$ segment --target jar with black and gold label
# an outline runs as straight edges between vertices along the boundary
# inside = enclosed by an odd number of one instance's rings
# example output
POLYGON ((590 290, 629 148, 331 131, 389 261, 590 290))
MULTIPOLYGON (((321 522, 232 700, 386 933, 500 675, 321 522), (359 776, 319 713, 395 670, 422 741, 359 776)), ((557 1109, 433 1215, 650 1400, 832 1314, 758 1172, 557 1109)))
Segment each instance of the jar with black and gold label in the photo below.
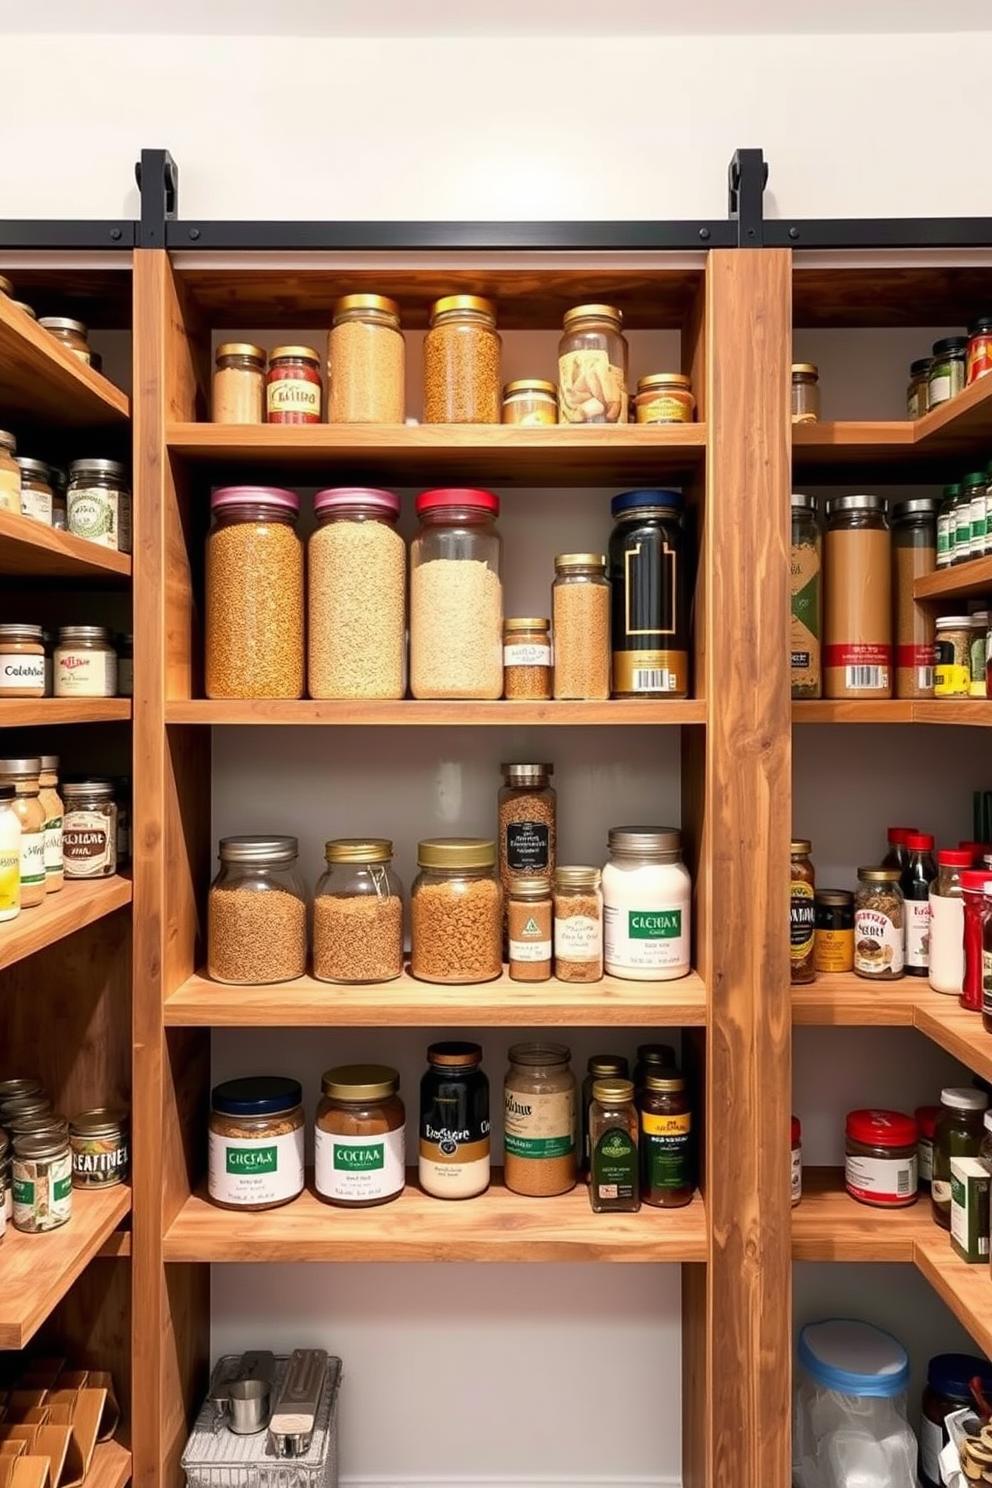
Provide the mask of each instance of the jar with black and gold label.
POLYGON ((815 934, 815 874, 810 858, 811 842, 805 838, 791 841, 791 885, 790 938, 791 981, 795 984, 811 983, 815 978, 814 954, 815 934))
POLYGON ((814 896, 815 918, 813 962, 815 973, 849 972, 853 970, 854 952, 854 894, 848 890, 825 889, 816 891, 814 896))
POLYGON ((684 551, 683 513, 685 500, 680 492, 665 490, 635 490, 617 495, 610 504, 615 526, 609 541, 609 574, 611 583, 612 657, 612 689, 614 696, 648 696, 685 699, 689 690, 689 593, 684 551))

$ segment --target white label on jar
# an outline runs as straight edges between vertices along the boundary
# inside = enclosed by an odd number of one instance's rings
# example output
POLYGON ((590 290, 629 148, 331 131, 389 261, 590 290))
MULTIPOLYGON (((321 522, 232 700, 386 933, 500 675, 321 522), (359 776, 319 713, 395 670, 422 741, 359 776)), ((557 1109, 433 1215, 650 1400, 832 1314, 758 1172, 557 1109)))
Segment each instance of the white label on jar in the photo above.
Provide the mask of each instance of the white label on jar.
POLYGON ((904 965, 904 937, 902 928, 897 928, 885 913, 871 909, 856 909, 854 919, 855 939, 854 962, 855 970, 875 976, 889 975, 894 976, 902 972, 904 965))
POLYGON ((22 485, 21 494, 21 511, 23 515, 48 525, 52 525, 53 502, 51 495, 22 485))
POLYGON ((918 1191, 916 1153, 909 1157, 891 1158, 877 1158, 858 1155, 847 1155, 845 1167, 845 1180, 848 1191, 857 1198, 881 1202, 895 1202, 907 1199, 918 1191))
POLYGON ((420 1183, 426 1192, 436 1197, 454 1199, 471 1197, 485 1191, 490 1181, 490 1155, 472 1160, 439 1161, 435 1158, 426 1157, 421 1153, 418 1174, 420 1183))
POLYGON ((802 1156, 801 1145, 791 1149, 791 1201, 793 1205, 800 1203, 802 1192, 802 1156))
POLYGON ((504 1144, 506 1153, 520 1158, 540 1160, 567 1157, 575 1150, 575 1090, 570 1086, 562 1091, 545 1094, 522 1092, 507 1088, 504 1093, 504 1144))
POLYGON ((210 1132, 209 1141, 208 1190, 210 1197, 227 1204, 248 1206, 275 1203, 291 1199, 302 1191, 304 1183, 304 1129, 302 1124, 292 1132, 247 1141, 210 1132))
POLYGON ((919 1439, 920 1451, 920 1466, 922 1473, 930 1483, 939 1484, 943 1481, 939 1465, 939 1457, 944 1445, 944 1437, 943 1428, 928 1419, 925 1414, 921 1414, 919 1439))
POLYGON ((111 549, 127 552, 131 550, 131 520, 129 496, 108 487, 71 487, 67 497, 67 523, 69 532, 81 538, 111 549))
POLYGON ((31 886, 45 883, 45 836, 44 831, 33 833, 22 832, 20 843, 20 873, 22 886, 31 886))
POLYGON ((322 1196, 343 1202, 366 1203, 389 1198, 401 1192, 405 1183, 405 1127, 368 1137, 336 1135, 325 1131, 318 1125, 315 1132, 315 1177, 317 1190, 322 1196))
POLYGON ((925 1137, 919 1137, 917 1146, 918 1178, 920 1184, 931 1184, 933 1176, 933 1157, 934 1147, 932 1139, 925 1137))
POLYGON ((51 876, 61 873, 63 869, 63 818, 60 816, 46 820, 44 834, 44 858, 46 875, 51 876))
POLYGON ((45 681, 45 659, 43 654, 35 655, 0 651, 0 693, 7 695, 23 692, 37 693, 40 688, 43 692, 45 681))
POLYGON ((18 513, 22 512, 21 493, 21 484, 19 471, 10 471, 0 468, 0 510, 18 513))
POLYGON ((602 949, 602 927, 599 921, 589 916, 576 915, 554 919, 554 944, 556 957, 563 961, 586 962, 599 959, 602 949))
POLYGON ((551 961, 552 955, 552 944, 551 940, 529 941, 519 941, 510 939, 508 947, 509 951, 509 961, 514 962, 521 962, 534 963, 551 961))
POLYGON ((92 809, 67 810, 63 819, 63 858, 65 875, 71 878, 86 878, 108 876, 116 871, 117 862, 115 825, 113 817, 92 809))
POLYGON ((604 909, 605 960, 613 966, 650 970, 666 970, 689 965, 688 915, 680 908, 646 910, 608 905, 604 909))
POLYGON ((115 653, 91 649, 70 650, 60 647, 55 656, 54 690, 56 697, 112 697, 116 695, 117 685, 117 659, 115 653))
POLYGON ((907 900, 905 905, 906 925, 905 954, 906 967, 927 970, 929 965, 930 931, 930 907, 928 902, 922 901, 907 900))
POLYGON ((514 643, 504 645, 503 652, 504 666, 523 666, 546 667, 551 665, 551 646, 546 644, 534 644, 514 643))
POLYGON ((933 377, 929 380, 928 389, 928 407, 932 410, 937 404, 947 400, 952 396, 951 376, 947 374, 933 377))
POLYGON ((117 692, 120 697, 133 697, 133 658, 119 658, 118 662, 117 685, 117 692))
POLYGON ((932 988, 940 993, 958 995, 963 989, 965 962, 963 941, 964 929, 964 906, 962 897, 948 897, 930 893, 929 983, 932 988))
POLYGON ((32 1234, 56 1228, 70 1219, 72 1206, 71 1154, 67 1151, 64 1155, 39 1162, 14 1158, 12 1167, 13 1185, 13 1220, 15 1228, 32 1234))

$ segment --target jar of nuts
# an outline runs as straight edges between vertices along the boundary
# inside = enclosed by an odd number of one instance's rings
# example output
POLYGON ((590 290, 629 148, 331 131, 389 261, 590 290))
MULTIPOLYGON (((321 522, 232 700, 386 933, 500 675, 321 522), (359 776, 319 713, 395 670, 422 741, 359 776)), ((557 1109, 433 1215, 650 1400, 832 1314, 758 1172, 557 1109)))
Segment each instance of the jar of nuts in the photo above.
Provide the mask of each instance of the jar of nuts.
POLYGON ((297 870, 298 840, 289 836, 240 836, 222 838, 219 845, 220 871, 211 886, 208 898, 208 975, 212 980, 237 985, 258 985, 295 979, 306 970, 307 932, 307 899, 305 886, 297 870))
POLYGON ((382 839, 361 840, 340 839, 327 842, 325 849, 326 871, 317 884, 314 905, 313 975, 319 980, 343 983, 363 983, 391 980, 401 975, 403 964, 403 917, 402 886, 392 867, 393 843, 382 839))
POLYGON ((499 978, 502 970, 503 895, 496 877, 496 843, 491 840, 464 838, 435 838, 418 843, 418 861, 421 871, 414 883, 411 899, 411 975, 422 980, 446 984, 472 984, 499 978))
POLYGON ((500 353, 501 340, 496 330, 495 307, 489 300, 471 295, 452 295, 435 301, 431 311, 430 328, 424 339, 424 379, 425 423, 501 423, 500 353))

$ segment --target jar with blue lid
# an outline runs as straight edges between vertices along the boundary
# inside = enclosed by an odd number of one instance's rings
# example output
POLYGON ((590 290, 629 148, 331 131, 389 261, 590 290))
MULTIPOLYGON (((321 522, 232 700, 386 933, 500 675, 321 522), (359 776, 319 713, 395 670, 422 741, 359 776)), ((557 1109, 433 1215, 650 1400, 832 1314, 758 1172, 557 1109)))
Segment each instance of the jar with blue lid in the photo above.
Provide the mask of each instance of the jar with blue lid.
POLYGON ((961 1353, 939 1354, 930 1359, 921 1404, 919 1472, 924 1488, 942 1488, 938 1458, 950 1438, 944 1423, 948 1415, 975 1403, 970 1383, 977 1378, 987 1399, 992 1390, 992 1365, 985 1358, 961 1353))
POLYGON ((275 1076, 255 1076, 226 1081, 212 1089, 209 1129, 208 1196, 218 1207, 258 1211, 285 1204, 302 1192, 304 1184, 304 1119, 301 1084, 294 1079, 275 1076))
POLYGON ((907 1351, 894 1336, 866 1322, 848 1319, 830 1319, 805 1325, 799 1336, 797 1388, 793 1416, 793 1478, 798 1488, 859 1488, 863 1484, 910 1485, 916 1482, 917 1442, 907 1420, 907 1390, 911 1371, 907 1351))
POLYGON ((612 687, 613 696, 685 698, 689 695, 689 578, 686 562, 683 516, 685 503, 681 492, 669 490, 635 490, 616 495, 610 504, 615 526, 609 542, 609 574, 611 583, 612 687))

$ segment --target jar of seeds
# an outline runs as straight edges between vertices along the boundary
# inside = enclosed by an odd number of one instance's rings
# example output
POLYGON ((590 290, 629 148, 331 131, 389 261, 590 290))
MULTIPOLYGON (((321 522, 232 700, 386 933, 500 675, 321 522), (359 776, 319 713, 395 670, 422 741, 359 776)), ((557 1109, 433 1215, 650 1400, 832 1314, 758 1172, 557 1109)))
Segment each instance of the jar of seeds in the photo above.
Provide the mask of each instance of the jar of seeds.
POLYGON ((500 423, 501 405, 500 363, 501 340, 497 332, 495 307, 490 300, 472 295, 454 295, 438 299, 431 309, 430 328, 423 343, 425 418, 426 423, 500 423))
POLYGON ((594 867, 582 866, 562 866, 555 869, 553 902, 554 920, 554 975, 559 980, 569 982, 597 982, 603 977, 603 901, 600 870, 594 867))
POLYGON ((297 869, 298 843, 296 837, 241 835, 222 838, 219 844, 220 871, 209 888, 207 921, 207 975, 213 980, 235 985, 262 985, 290 980, 302 975, 306 968, 307 940, 307 891, 297 869))
POLYGON ((411 974, 420 980, 444 984, 472 984, 496 979, 502 972, 503 897, 496 875, 496 843, 491 840, 464 838, 438 838, 421 841, 418 846, 419 873, 413 885, 411 900, 411 974))
POLYGON ((857 975, 874 980, 890 980, 904 976, 905 908, 898 869, 871 867, 858 868, 858 888, 855 895, 854 926, 854 970, 857 975))
POLYGON ((556 556, 552 600, 554 644, 554 698, 562 700, 607 700, 610 694, 610 586, 606 574, 607 559, 603 554, 573 553, 556 556))
POLYGON ((368 292, 343 296, 334 306, 332 327, 328 339, 328 422, 403 424, 405 412, 405 345, 400 327, 399 306, 391 299, 368 292))
POLYGON ((318 980, 342 983, 365 983, 392 980, 400 975, 403 968, 403 913, 402 886, 392 867, 393 844, 385 839, 339 839, 326 842, 325 851, 327 870, 317 884, 314 902, 313 941, 313 974, 318 980))

